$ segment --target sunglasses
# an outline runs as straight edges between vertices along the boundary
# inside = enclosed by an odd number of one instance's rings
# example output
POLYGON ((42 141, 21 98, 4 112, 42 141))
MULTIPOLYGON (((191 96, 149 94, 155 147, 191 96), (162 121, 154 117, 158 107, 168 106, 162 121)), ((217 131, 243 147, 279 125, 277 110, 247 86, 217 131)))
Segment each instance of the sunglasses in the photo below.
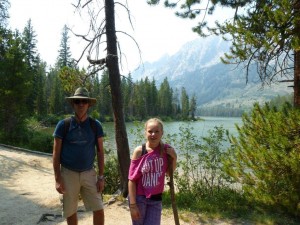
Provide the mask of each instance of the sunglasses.
POLYGON ((72 102, 74 102, 74 104, 81 104, 79 103, 84 104, 88 104, 89 102, 89 100, 85 99, 76 99, 72 102))

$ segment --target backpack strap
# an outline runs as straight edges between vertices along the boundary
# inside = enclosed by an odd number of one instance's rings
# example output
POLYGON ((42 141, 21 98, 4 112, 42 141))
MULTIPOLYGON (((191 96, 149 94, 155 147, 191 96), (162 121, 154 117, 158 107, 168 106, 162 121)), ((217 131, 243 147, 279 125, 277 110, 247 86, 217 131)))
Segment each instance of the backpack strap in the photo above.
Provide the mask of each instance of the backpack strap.
POLYGON ((64 121, 64 133, 63 137, 64 139, 69 130, 71 121, 71 117, 67 118, 65 118, 64 121))
POLYGON ((90 125, 96 137, 97 134, 97 131, 96 120, 90 117, 89 118, 90 125))
POLYGON ((95 139, 95 144, 97 148, 97 152, 99 149, 97 135, 97 129, 96 120, 90 117, 89 116, 89 120, 91 128, 93 131, 95 139))
POLYGON ((142 143, 142 151, 141 156, 145 155, 146 154, 147 154, 146 146, 145 142, 143 145, 142 143))

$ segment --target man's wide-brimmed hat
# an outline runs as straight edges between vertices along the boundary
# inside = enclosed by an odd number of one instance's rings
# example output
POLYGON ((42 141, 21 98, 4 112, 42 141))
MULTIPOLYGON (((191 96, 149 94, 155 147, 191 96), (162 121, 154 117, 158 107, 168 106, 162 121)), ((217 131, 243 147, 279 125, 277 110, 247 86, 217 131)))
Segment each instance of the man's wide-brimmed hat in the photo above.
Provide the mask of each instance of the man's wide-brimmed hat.
POLYGON ((76 89, 75 94, 74 92, 74 96, 68 97, 65 98, 71 103, 76 99, 88 99, 89 101, 90 106, 94 106, 96 103, 96 98, 93 98, 89 97, 89 93, 87 89, 85 88, 79 87, 81 88, 76 89))

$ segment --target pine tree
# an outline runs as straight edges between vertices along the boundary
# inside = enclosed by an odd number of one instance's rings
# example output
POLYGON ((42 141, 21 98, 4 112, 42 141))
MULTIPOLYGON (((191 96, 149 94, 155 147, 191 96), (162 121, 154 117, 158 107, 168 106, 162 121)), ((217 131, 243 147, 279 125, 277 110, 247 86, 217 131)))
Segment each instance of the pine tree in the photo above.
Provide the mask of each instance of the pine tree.
POLYGON ((168 116, 172 115, 172 105, 173 95, 173 91, 169 84, 167 77, 166 77, 161 84, 159 89, 158 92, 158 104, 159 114, 163 116, 168 116))
POLYGON ((195 114, 197 107, 197 103, 195 94, 194 94, 191 99, 189 105, 190 109, 189 109, 192 121, 193 120, 195 120, 195 114))
POLYGON ((57 61, 57 65, 60 69, 64 67, 66 67, 75 68, 74 59, 71 58, 72 54, 71 53, 69 43, 68 28, 65 24, 64 28, 63 26, 62 37, 59 51, 58 51, 59 53, 57 61))
POLYGON ((47 113, 47 103, 46 88, 45 90, 46 84, 46 63, 41 61, 38 61, 37 64, 38 67, 36 79, 36 91, 35 104, 36 114, 41 117, 44 117, 47 113))
POLYGON ((135 115, 140 119, 138 120, 143 120, 146 116, 147 115, 146 112, 147 107, 145 103, 145 96, 146 98, 145 91, 145 82, 142 78, 137 84, 135 87, 135 89, 134 93, 136 93, 134 98, 135 100, 135 115))
POLYGON ((25 132, 25 119, 28 115, 26 100, 28 98, 31 86, 29 85, 28 78, 26 75, 28 69, 25 60, 25 54, 22 48, 19 47, 22 45, 22 38, 18 31, 14 33, 6 29, 0 36, 2 40, 1 43, 0 54, 1 58, 0 63, 0 81, 1 79, 0 92, 1 97, 0 100, 0 135, 5 141, 5 143, 10 143, 14 141, 21 142, 25 132))
POLYGON ((158 92, 155 80, 153 77, 151 84, 150 85, 149 95, 150 93, 149 100, 149 111, 147 112, 150 114, 148 115, 153 117, 158 115, 157 108, 158 96, 158 92))
POLYGON ((29 95, 27 99, 27 103, 28 111, 32 114, 37 111, 35 105, 38 89, 42 86, 38 86, 38 64, 39 58, 37 50, 37 44, 36 35, 34 30, 32 26, 31 20, 28 20, 27 24, 23 31, 22 37, 23 41, 22 47, 25 53, 25 62, 27 66, 27 70, 25 76, 26 74, 28 84, 31 86, 31 90, 29 95))
POLYGON ((287 104, 280 112, 275 108, 270 108, 268 104, 262 108, 256 103, 250 115, 244 114, 242 126, 237 126, 238 130, 238 137, 231 136, 231 146, 228 154, 225 158, 224 164, 228 174, 241 184, 245 195, 251 199, 272 206, 285 208, 288 212, 299 216, 300 188, 300 160, 299 147, 300 139, 299 135, 300 123, 300 114, 298 110, 287 104))
POLYGON ((100 82, 100 88, 99 99, 100 97, 99 108, 100 115, 104 120, 104 116, 112 116, 112 115, 111 96, 109 82, 109 76, 107 71, 104 71, 101 77, 100 82))
POLYGON ((48 96, 49 96, 48 102, 49 106, 49 113, 57 115, 64 114, 65 110, 66 110, 65 106, 64 93, 59 76, 58 77, 58 72, 56 69, 52 69, 48 74, 49 82, 48 96))
POLYGON ((172 103, 172 114, 174 118, 180 116, 181 111, 180 100, 179 95, 180 97, 179 91, 176 87, 173 94, 172 103))
POLYGON ((189 103, 189 98, 186 91, 184 87, 182 87, 181 92, 181 107, 182 111, 181 112, 181 116, 183 120, 187 120, 189 117, 189 112, 190 108, 189 103))
MULTIPOLYGON (((222 59, 224 63, 231 63, 244 66, 248 78, 249 71, 255 66, 258 73, 263 84, 269 84, 279 80, 288 78, 286 81, 294 82, 294 105, 300 107, 300 22, 300 0, 266 0, 262 1, 244 0, 240 1, 224 0, 214 0, 210 1, 198 0, 172 1, 167 0, 164 5, 177 10, 175 14, 179 17, 193 19, 200 17, 200 21, 193 31, 204 37, 211 35, 220 35, 232 42, 232 46, 229 52, 222 59), (221 22, 216 21, 214 26, 207 22, 209 16, 214 14, 216 7, 225 7, 233 9, 231 18, 221 22), (204 3, 207 7, 202 7, 204 3), (293 80, 289 80, 292 76, 293 80)), ((158 4, 160 0, 148 0, 148 4, 158 4)))
POLYGON ((131 74, 129 74, 128 77, 123 77, 122 80, 121 85, 122 83, 122 91, 124 98, 124 112, 125 118, 126 120, 132 117, 133 115, 132 99, 133 97, 133 84, 134 86, 132 79, 131 74))
POLYGON ((23 48, 25 52, 26 57, 25 61, 29 68, 30 72, 34 72, 36 69, 36 65, 38 60, 37 43, 36 35, 31 22, 31 19, 29 19, 23 31, 23 39, 24 45, 23 43, 23 48))

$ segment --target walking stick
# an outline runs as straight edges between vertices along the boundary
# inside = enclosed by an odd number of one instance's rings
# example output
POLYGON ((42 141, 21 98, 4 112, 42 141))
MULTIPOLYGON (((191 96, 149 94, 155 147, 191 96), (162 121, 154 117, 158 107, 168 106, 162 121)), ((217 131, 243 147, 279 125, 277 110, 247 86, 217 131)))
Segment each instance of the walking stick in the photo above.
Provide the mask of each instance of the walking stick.
POLYGON ((173 179, 173 161, 172 157, 168 156, 168 160, 169 174, 170 179, 168 183, 169 187, 170 187, 170 191, 171 201, 173 212, 174 217, 175 225, 180 225, 179 220, 177 208, 175 196, 174 182, 173 179))

